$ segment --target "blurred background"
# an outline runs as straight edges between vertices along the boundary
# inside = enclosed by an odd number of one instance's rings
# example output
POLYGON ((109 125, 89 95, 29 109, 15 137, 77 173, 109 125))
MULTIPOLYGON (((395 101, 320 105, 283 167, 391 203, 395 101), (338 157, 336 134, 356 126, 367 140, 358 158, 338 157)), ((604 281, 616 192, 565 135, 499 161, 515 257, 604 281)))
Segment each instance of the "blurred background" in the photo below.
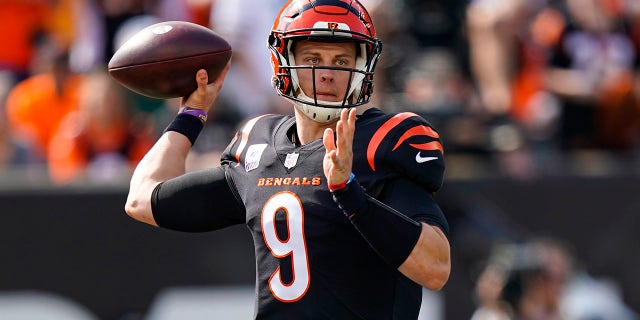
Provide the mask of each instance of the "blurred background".
MULTIPOLYGON (((439 293, 426 293, 421 319, 616 319, 640 319, 640 200, 637 196, 640 180, 640 0, 363 0, 373 17, 385 49, 376 73, 376 89, 373 104, 387 111, 411 111, 424 116, 441 133, 447 164, 445 185, 437 196, 451 225, 453 271, 448 285, 439 293)), ((220 97, 188 159, 188 170, 217 166, 220 155, 242 121, 263 113, 292 113, 291 105, 273 92, 266 38, 284 0, 0 0, 0 213, 3 219, 0 225, 0 319, 104 319, 108 320, 207 319, 244 319, 252 317, 255 273, 252 242, 244 225, 204 234, 187 234, 155 229, 127 218, 123 209, 132 169, 178 111, 179 101, 150 99, 125 90, 110 78, 105 68, 114 51, 134 33, 154 23, 167 20, 184 20, 207 26, 224 36, 234 48, 233 64, 220 97)))

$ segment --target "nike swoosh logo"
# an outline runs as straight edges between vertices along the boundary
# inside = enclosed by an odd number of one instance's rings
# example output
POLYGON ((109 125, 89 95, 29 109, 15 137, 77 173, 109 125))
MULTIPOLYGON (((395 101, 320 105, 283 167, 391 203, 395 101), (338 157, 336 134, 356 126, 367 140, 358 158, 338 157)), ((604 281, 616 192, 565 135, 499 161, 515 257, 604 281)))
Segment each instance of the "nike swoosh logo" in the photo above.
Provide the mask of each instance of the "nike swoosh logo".
POLYGON ((422 157, 420 153, 421 152, 418 152, 415 159, 417 163, 422 163, 438 159, 438 157, 422 157))

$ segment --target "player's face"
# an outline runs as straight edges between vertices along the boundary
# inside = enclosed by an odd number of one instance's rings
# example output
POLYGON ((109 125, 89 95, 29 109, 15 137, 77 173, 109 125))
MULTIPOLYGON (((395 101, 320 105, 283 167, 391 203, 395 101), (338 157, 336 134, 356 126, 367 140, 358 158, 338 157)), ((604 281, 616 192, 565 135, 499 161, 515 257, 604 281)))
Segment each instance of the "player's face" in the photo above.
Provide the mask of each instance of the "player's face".
MULTIPOLYGON (((300 66, 315 66, 320 67, 325 66, 345 68, 354 68, 356 61, 356 44, 352 42, 330 43, 305 40, 297 43, 294 52, 296 64, 300 66)), ((348 87, 351 76, 351 72, 344 70, 336 70, 320 68, 314 70, 305 68, 297 70, 300 87, 307 96, 313 98, 314 96, 314 81, 315 83, 315 99, 332 102, 343 101, 348 87)))

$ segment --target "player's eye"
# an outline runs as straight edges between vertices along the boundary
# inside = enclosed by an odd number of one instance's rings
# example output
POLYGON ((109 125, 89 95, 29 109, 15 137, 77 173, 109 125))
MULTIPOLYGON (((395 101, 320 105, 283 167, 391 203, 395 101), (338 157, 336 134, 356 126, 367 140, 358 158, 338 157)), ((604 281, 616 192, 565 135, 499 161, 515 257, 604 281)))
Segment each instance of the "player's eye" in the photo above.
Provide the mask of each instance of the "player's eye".
POLYGON ((310 57, 304 60, 309 64, 314 65, 315 65, 319 63, 319 58, 315 57, 310 57))

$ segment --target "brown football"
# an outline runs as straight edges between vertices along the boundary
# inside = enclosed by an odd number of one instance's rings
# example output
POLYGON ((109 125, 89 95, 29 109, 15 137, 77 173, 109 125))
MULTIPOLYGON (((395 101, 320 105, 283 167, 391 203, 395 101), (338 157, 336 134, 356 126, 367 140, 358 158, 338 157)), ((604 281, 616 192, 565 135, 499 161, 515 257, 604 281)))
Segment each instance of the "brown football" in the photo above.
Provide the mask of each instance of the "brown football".
POLYGON ((205 69, 208 73, 210 84, 219 75, 231 57, 232 49, 225 39, 213 31, 200 25, 183 21, 168 21, 151 25, 136 33, 119 48, 115 52, 108 64, 108 70, 111 76, 121 84, 130 90, 149 97, 163 99, 187 96, 198 87, 194 76, 199 69, 205 69))

